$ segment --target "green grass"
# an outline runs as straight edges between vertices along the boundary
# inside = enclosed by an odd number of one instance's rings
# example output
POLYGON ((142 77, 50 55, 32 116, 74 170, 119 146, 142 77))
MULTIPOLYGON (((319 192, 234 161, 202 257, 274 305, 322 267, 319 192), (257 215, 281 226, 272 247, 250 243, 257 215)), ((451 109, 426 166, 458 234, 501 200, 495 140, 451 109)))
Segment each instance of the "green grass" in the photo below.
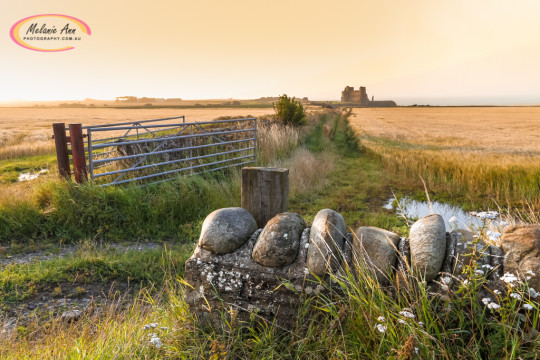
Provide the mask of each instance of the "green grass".
POLYGON ((500 207, 514 207, 518 209, 528 211, 530 205, 537 209, 540 205, 540 170, 537 159, 533 156, 475 151, 466 149, 460 150, 454 146, 439 146, 427 144, 419 144, 390 139, 384 139, 371 136, 363 136, 362 141, 384 166, 387 172, 402 183, 404 188, 408 188, 415 192, 423 192, 423 184, 421 178, 425 181, 434 200, 439 200, 465 206, 474 210, 500 207))
POLYGON ((63 283, 79 284, 108 283, 115 281, 142 286, 161 286, 167 278, 172 278, 183 275, 185 262, 194 250, 194 244, 178 245, 171 248, 144 250, 124 250, 112 248, 101 250, 85 244, 79 250, 67 256, 50 260, 19 264, 11 263, 0 270, 0 301, 4 307, 33 296, 39 292, 48 289, 52 289, 63 283))
POLYGON ((392 213, 382 208, 390 193, 391 183, 385 169, 377 158, 366 153, 356 137, 349 127, 346 119, 342 116, 334 115, 323 118, 305 140, 304 145, 313 152, 329 151, 334 154, 335 169, 330 176, 327 186, 314 193, 300 195, 290 200, 290 210, 301 214, 310 222, 319 210, 326 208, 332 209, 343 215, 347 225, 354 231, 358 226, 375 226, 395 231, 403 235, 408 233, 404 219, 397 217, 392 213), (322 127, 324 123, 331 125, 335 132, 332 140, 325 138, 322 133, 322 127))
POLYGON ((17 183, 20 172, 38 171, 42 169, 48 169, 50 165, 56 162, 56 155, 37 155, 35 156, 28 156, 5 159, 0 162, 0 184, 6 184, 17 183))
MULTIPOLYGON (((513 293, 520 294, 524 300, 518 301, 510 296, 510 291, 490 296, 502 306, 496 310, 489 310, 479 301, 486 282, 485 277, 474 274, 475 265, 467 268, 463 276, 468 282, 455 280, 455 286, 448 298, 432 296, 424 283, 412 277, 405 283, 401 283, 404 291, 390 292, 375 281, 361 262, 350 272, 333 276, 333 288, 323 295, 306 298, 298 313, 298 319, 292 329, 284 330, 271 323, 258 324, 254 321, 240 326, 224 320, 221 326, 213 329, 199 326, 183 300, 184 288, 181 282, 166 282, 165 291, 152 296, 146 292, 128 308, 120 311, 113 306, 97 315, 87 315, 73 324, 53 320, 45 326, 29 324, 19 330, 14 339, 0 343, 0 354, 5 358, 39 357, 44 358, 98 358, 263 359, 509 359, 537 359, 540 349, 540 340, 535 332, 538 328, 539 304, 530 300, 526 292, 527 284, 522 284, 512 289, 513 293), (158 349, 150 343, 150 333, 156 334, 164 345, 158 349), (525 303, 532 305, 534 310, 526 311, 520 306, 525 303), (157 323, 157 327, 144 330, 144 324, 157 323), (413 317, 406 317, 402 311, 412 313, 413 317)), ((479 262, 481 254, 475 253, 475 260, 479 262)))
MULTIPOLYGON (((119 310, 113 305, 98 314, 88 314, 74 324, 53 320, 45 324, 31 323, 20 327, 10 341, 0 342, 0 358, 17 358, 130 359, 134 358, 215 359, 537 359, 540 353, 539 324, 539 304, 528 297, 526 283, 510 290, 521 295, 521 302, 510 296, 510 291, 489 295, 502 306, 497 310, 489 310, 478 300, 485 295, 486 278, 475 274, 476 263, 465 267, 463 280, 455 279, 453 291, 446 297, 433 296, 425 283, 412 277, 391 291, 374 280, 363 264, 357 264, 353 270, 333 277, 331 295, 305 298, 295 327, 285 331, 270 323, 262 324, 249 323, 242 327, 226 321, 217 329, 200 327, 183 300, 185 286, 181 277, 174 281, 172 275, 182 275, 183 262, 190 254, 192 244, 170 250, 123 254, 83 250, 76 256, 34 264, 11 266, 0 273, 5 299, 13 300, 32 295, 32 289, 74 281, 80 274, 89 281, 125 281, 129 278, 144 285, 159 284, 154 292, 142 292, 130 307, 119 310), (165 345, 159 348, 150 343, 150 333, 155 333, 165 345), (405 310, 414 314, 414 318, 408 318, 399 313, 405 310), (145 330, 144 324, 159 323, 156 328, 145 330), (528 312, 521 307, 526 303, 534 307, 528 312), (379 332, 380 325, 387 327, 384 332, 379 332)), ((78 227, 81 232, 121 239, 120 227, 124 227, 127 234, 137 230, 127 228, 134 224, 147 224, 145 218, 163 222, 162 233, 144 233, 148 236, 167 233, 169 220, 176 217, 185 222, 197 222, 208 213, 203 182, 215 191, 218 185, 230 190, 232 184, 222 179, 195 179, 189 190, 181 190, 179 195, 173 195, 179 184, 166 192, 159 187, 151 189, 97 190, 89 186, 62 185, 61 190, 45 188, 34 204, 10 218, 23 222, 25 212, 38 211, 39 216, 53 213, 59 203, 67 207, 54 220, 68 232, 78 227), (168 198, 172 196, 191 196, 190 208, 175 209, 181 203, 168 198), (153 218, 144 202, 157 202, 161 194, 163 203, 153 218), (139 206, 141 213, 138 218, 124 207, 139 206), (110 223, 112 227, 105 229, 96 232, 96 225, 110 223), (108 210, 100 216, 92 213, 103 206, 108 210), (164 209, 174 212, 170 219, 164 209)), ((405 235, 408 231, 403 221, 380 207, 386 201, 390 188, 406 191, 389 175, 377 155, 365 150, 348 129, 345 119, 336 114, 326 114, 301 143, 314 152, 331 152, 335 165, 327 185, 309 194, 300 194, 290 200, 290 210, 298 212, 309 221, 321 208, 332 208, 343 214, 348 226, 372 225, 394 230, 405 235), (323 122, 335 128, 334 138, 330 140, 322 136, 323 122)), ((232 192, 212 200, 212 206, 221 206, 223 199, 231 197, 232 192)), ((191 239, 200 231, 191 225, 191 239)), ((472 257, 478 262, 482 254, 475 252, 472 257)), ((49 217, 44 224, 54 224, 49 217)))
POLYGON ((32 203, 26 202, 14 204, 0 203, 0 244, 40 241, 50 239, 63 243, 74 242, 85 238, 113 241, 149 239, 167 239, 180 241, 197 237, 200 224, 208 213, 218 208, 236 205, 240 203, 240 193, 238 183, 238 175, 226 177, 196 176, 148 187, 103 188, 91 183, 80 185, 69 182, 48 182, 36 191, 32 203))

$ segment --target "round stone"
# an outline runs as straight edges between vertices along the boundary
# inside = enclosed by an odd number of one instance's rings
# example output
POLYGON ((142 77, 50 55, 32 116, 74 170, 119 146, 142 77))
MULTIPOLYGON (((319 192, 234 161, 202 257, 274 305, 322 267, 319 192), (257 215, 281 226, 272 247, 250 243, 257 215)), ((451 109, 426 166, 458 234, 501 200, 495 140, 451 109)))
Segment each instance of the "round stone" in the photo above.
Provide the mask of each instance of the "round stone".
POLYGON ((422 279, 429 282, 435 279, 441 269, 446 250, 446 230, 443 218, 437 214, 433 214, 422 218, 413 224, 410 230, 410 242, 411 264, 417 275, 422 279))
POLYGON ((343 248, 346 231, 346 227, 344 219, 340 214, 333 210, 327 209, 323 209, 317 213, 313 221, 310 233, 310 240, 307 257, 307 262, 308 270, 318 276, 322 276, 327 271, 331 269, 336 270, 339 265, 343 248))
POLYGON ((207 216, 203 223, 201 233, 199 240, 199 247, 217 254, 226 254, 234 251, 246 243, 251 235, 257 230, 257 225, 255 219, 246 209, 238 207, 233 207, 215 210, 207 216))
POLYGON ((355 232, 355 236, 353 240, 353 249, 359 255, 369 269, 373 271, 378 281, 381 283, 387 282, 388 276, 393 270, 395 266, 397 258, 397 248, 400 237, 395 233, 382 229, 374 227, 359 227, 355 232))
POLYGON ((253 260, 262 265, 270 267, 281 267, 293 263, 298 255, 301 234, 306 226, 304 219, 298 214, 285 212, 277 215, 268 222, 261 233, 253 249, 252 256, 253 260))

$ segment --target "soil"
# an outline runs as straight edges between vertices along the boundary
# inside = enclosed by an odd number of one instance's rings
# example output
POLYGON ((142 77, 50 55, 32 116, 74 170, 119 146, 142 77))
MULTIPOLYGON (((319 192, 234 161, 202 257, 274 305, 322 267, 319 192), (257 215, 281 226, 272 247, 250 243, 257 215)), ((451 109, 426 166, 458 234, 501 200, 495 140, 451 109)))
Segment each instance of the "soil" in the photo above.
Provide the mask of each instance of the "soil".
MULTIPOLYGON (((15 304, 0 304, 0 338, 9 337, 17 327, 33 321, 44 322, 54 318, 58 318, 72 310, 80 310, 84 314, 99 312, 105 306, 112 304, 121 308, 126 305, 132 304, 133 299, 140 289, 138 285, 114 281, 101 283, 62 283, 51 285, 47 285, 39 289, 34 296, 25 299, 15 304)), ((80 246, 65 246, 52 252, 43 250, 26 253, 18 253, 11 255, 5 255, 0 260, 0 268, 11 264, 23 264, 33 262, 50 260, 65 257, 79 250, 80 246)), ((108 249, 114 248, 118 251, 125 251, 130 250, 145 251, 162 248, 163 244, 149 242, 147 243, 107 244, 108 249)), ((3 254, 10 253, 9 248, 4 248, 3 254)), ((98 246, 97 250, 104 249, 98 246)))

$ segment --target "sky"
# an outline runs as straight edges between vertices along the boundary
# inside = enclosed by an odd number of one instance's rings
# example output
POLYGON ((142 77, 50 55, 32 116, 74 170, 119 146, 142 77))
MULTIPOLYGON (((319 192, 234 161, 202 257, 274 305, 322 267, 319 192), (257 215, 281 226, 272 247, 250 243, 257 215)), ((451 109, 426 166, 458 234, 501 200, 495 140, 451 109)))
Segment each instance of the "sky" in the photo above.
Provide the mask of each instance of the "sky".
POLYGON ((359 0, 307 1, 181 0, 131 1, 117 0, 21 0, 4 2, 0 16, 0 101, 19 100, 54 100, 113 99, 118 96, 158 97, 192 99, 234 98, 245 99, 284 94, 316 100, 339 100, 344 86, 366 86, 368 95, 380 100, 393 99, 400 105, 421 104, 540 104, 540 0, 359 0), (38 52, 18 46, 10 37, 10 29, 19 20, 34 15, 51 13, 69 15, 84 21, 91 28, 91 34, 72 50, 57 52, 38 52))

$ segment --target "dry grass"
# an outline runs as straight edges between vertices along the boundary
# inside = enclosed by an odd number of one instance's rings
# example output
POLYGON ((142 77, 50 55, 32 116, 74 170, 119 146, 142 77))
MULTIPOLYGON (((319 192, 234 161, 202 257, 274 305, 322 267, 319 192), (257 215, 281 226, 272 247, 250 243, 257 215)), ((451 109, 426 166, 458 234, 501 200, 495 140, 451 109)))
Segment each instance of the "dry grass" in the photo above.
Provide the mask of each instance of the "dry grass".
MULTIPOLYGON (((187 122, 211 121, 220 116, 251 116, 258 117, 270 113, 272 109, 264 108, 260 109, 256 108, 243 109, 235 108, 197 109, 116 109, 94 108, 0 108, 0 160, 26 156, 49 154, 54 152, 54 142, 51 138, 52 132, 52 124, 57 122, 72 123, 81 123, 85 125, 96 125, 112 123, 173 117, 185 115, 187 122)), ((110 133, 102 133, 102 136, 118 135, 110 133)), ((172 120, 168 123, 176 122, 179 120, 172 120)))
POLYGON ((257 156, 260 163, 266 164, 278 158, 286 156, 290 152, 298 146, 299 135, 298 130, 292 127, 287 127, 274 123, 269 124, 258 128, 257 141, 257 156))
POLYGON ((18 132, 12 131, 4 131, 0 133, 0 160, 5 160, 14 158, 48 154, 54 154, 54 142, 45 133, 22 131, 18 132))
POLYGON ((540 107, 516 107, 440 108, 423 108, 403 108, 355 109, 350 120, 354 130, 361 134, 385 139, 402 141, 413 144, 443 147, 448 150, 475 152, 480 154, 527 155, 540 155, 540 128, 537 123, 540 118, 540 107))
POLYGON ((95 108, 0 108, 0 134, 9 131, 20 132, 22 128, 26 131, 45 133, 49 139, 52 134, 52 124, 60 122, 68 123, 81 123, 85 125, 96 125, 130 121, 136 121, 181 116, 186 116, 186 122, 210 121, 220 116, 250 115, 257 117, 274 112, 268 108, 246 108, 184 109, 117 109, 95 108))
POLYGON ((474 198, 480 196, 493 199, 500 203, 515 203, 526 201, 535 206, 540 205, 540 189, 538 185, 540 181, 540 130, 537 125, 540 114, 540 108, 530 107, 516 108, 419 108, 355 109, 350 119, 353 129, 361 136, 363 144, 381 157, 388 169, 403 179, 412 182, 417 182, 420 174, 428 183, 431 190, 451 192, 467 193, 474 198))
MULTIPOLYGON (((136 301, 131 304, 123 296, 106 302, 98 311, 87 313, 83 318, 76 322, 66 322, 59 317, 51 320, 44 325, 37 317, 24 325, 19 325, 9 336, 2 335, 0 350, 0 358, 5 359, 35 358, 46 359, 73 358, 137 358, 136 353, 152 356, 155 352, 155 347, 150 342, 149 333, 165 334, 171 332, 157 328, 152 331, 144 330, 144 325, 156 321, 159 313, 152 310, 152 304, 146 303, 144 293, 140 292, 136 301)), ((166 322, 160 321, 160 326, 166 325, 170 328, 171 320, 166 322)), ((151 301, 159 302, 160 295, 151 301)))
POLYGON ((325 152, 315 154, 302 147, 298 147, 293 153, 290 158, 280 160, 270 163, 271 166, 287 168, 289 169, 290 196, 293 197, 299 194, 307 194, 325 185, 329 175, 334 168, 333 154, 325 152))

